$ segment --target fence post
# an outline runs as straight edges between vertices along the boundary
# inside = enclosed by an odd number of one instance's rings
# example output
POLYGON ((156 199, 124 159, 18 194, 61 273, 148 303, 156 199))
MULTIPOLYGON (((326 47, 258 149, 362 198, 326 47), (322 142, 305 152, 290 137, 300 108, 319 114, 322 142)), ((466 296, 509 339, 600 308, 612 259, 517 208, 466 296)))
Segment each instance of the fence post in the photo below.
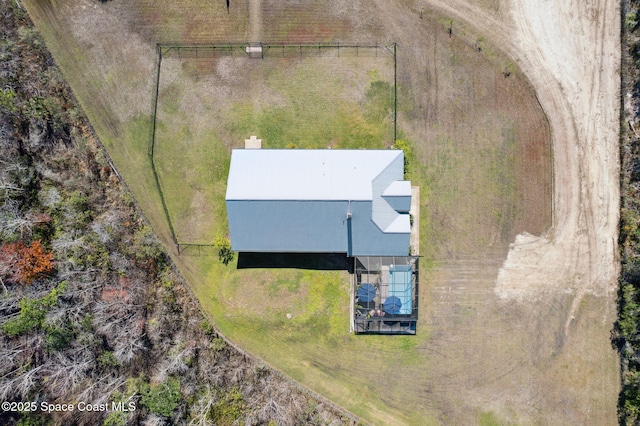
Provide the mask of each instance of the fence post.
POLYGON ((394 75, 394 91, 393 95, 394 101, 394 144, 397 138, 397 45, 394 41, 393 46, 393 53, 394 75))

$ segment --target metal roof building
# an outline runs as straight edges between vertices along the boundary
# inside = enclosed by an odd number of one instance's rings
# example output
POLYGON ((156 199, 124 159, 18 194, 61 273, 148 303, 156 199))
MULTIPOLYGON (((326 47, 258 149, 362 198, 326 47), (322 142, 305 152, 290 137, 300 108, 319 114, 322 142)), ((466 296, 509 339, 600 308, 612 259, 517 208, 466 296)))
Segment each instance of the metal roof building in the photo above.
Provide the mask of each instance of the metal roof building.
POLYGON ((411 203, 411 184, 403 179, 404 158, 402 150, 273 150, 263 149, 245 150, 233 150, 227 186, 226 202, 232 250, 244 252, 346 253, 350 256, 407 256, 410 242, 410 228, 409 211, 411 203))

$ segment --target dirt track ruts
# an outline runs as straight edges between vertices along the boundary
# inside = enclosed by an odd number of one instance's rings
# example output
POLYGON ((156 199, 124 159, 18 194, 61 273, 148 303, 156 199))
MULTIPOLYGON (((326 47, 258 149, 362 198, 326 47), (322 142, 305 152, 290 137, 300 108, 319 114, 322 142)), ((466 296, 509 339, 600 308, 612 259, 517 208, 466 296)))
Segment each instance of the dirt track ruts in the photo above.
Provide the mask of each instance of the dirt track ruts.
POLYGON ((496 290, 501 297, 530 298, 546 291, 571 290, 576 296, 567 321, 567 327, 584 293, 607 295, 615 291, 618 272, 617 231, 619 208, 618 159, 619 79, 619 4, 610 0, 601 0, 590 4, 517 0, 509 2, 509 12, 500 19, 478 7, 459 0, 427 2, 449 15, 466 22, 514 58, 533 84, 540 102, 551 123, 553 135, 554 169, 554 224, 547 236, 520 235, 514 243, 497 281, 496 290))
MULTIPOLYGON (((620 17, 619 4, 612 0, 597 0, 590 3, 535 0, 501 0, 498 13, 479 6, 480 1, 436 0, 423 2, 453 20, 453 31, 464 25, 507 54, 528 78, 549 121, 552 132, 554 185, 552 227, 543 235, 520 234, 514 241, 496 279, 494 292, 516 312, 512 318, 502 320, 515 324, 511 339, 520 339, 528 346, 519 356, 517 369, 498 381, 499 385, 478 395, 472 392, 461 399, 488 398, 485 407, 494 406, 497 413, 515 405, 519 414, 532 410, 552 424, 571 424, 590 417, 592 424, 615 424, 615 356, 608 341, 609 331, 615 318, 615 299, 619 269, 617 244, 619 209, 620 17), (539 336, 552 332, 558 347, 546 347, 551 341, 539 336)), ((469 339, 466 344, 450 345, 436 338, 429 345, 442 344, 440 361, 445 366, 446 384, 455 379, 463 381, 469 378, 455 362, 446 364, 453 350, 464 351, 476 335, 458 330, 457 339, 469 339)), ((399 19, 393 24, 400 26, 406 21, 400 6, 379 0, 378 7, 399 19)), ((474 361, 468 356, 464 360, 468 370, 486 371, 481 356, 474 361)), ((412 38, 398 39, 400 48, 420 48, 412 38)), ((507 364, 511 359, 501 347, 491 355, 507 364)), ((465 394, 467 386, 456 387, 454 383, 452 394, 465 394)), ((445 389, 446 385, 435 379, 436 389, 445 389)), ((402 38, 406 34, 397 27, 395 33, 402 38)), ((418 19, 419 3, 412 19, 418 19)))

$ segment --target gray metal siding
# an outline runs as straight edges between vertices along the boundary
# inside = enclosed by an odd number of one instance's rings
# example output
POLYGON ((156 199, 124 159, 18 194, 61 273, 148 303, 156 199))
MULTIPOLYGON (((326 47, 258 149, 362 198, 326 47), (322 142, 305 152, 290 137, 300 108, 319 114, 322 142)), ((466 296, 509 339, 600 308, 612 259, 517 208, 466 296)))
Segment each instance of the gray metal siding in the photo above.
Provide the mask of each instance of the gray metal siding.
POLYGON ((238 201, 227 200, 227 209, 230 235, 233 250, 239 251, 300 252, 347 252, 347 226, 346 215, 348 208, 348 201, 280 201, 264 200, 252 201, 242 200, 238 201))

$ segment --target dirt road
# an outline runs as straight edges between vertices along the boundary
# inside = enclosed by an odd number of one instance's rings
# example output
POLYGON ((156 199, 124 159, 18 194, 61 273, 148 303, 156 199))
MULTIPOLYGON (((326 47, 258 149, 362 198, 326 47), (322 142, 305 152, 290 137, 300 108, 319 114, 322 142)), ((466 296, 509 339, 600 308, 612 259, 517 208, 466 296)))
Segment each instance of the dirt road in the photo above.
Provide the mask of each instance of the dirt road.
MULTIPOLYGON (((615 314, 615 294, 618 271, 617 230, 619 211, 619 97, 620 29, 619 4, 614 1, 569 2, 541 0, 486 1, 482 0, 422 1, 426 14, 432 7, 451 20, 454 33, 463 24, 511 57, 531 82, 552 129, 554 166, 553 225, 544 235, 520 234, 510 246, 506 260, 498 261, 497 279, 490 260, 464 259, 445 263, 432 278, 434 286, 429 295, 432 326, 447 331, 431 340, 428 350, 434 352, 431 374, 429 397, 448 420, 466 418, 453 407, 461 401, 474 401, 506 418, 562 424, 615 424, 617 381, 616 357, 608 340, 615 314), (474 313, 475 320, 458 327, 450 324, 460 317, 446 313, 451 306, 474 313), (503 304, 496 310, 488 292, 490 288, 503 304), (466 280, 465 286, 457 286, 450 276, 466 280)), ((410 6, 414 17, 387 2, 378 1, 378 7, 397 19, 393 31, 402 49, 421 49, 401 29, 420 19, 421 3, 410 6)))
POLYGON ((530 74, 547 114, 553 122, 556 190, 555 199, 555 228, 549 237, 536 239, 524 236, 516 242, 501 273, 497 289, 503 296, 522 295, 535 291, 536 282, 521 279, 522 265, 538 273, 537 282, 558 283, 558 277, 575 292, 575 299, 566 322, 565 331, 569 332, 570 323, 584 294, 610 295, 614 292, 618 272, 617 255, 617 229, 619 206, 619 161, 618 150, 619 94, 619 4, 611 0, 571 5, 560 1, 546 6, 535 2, 519 0, 514 2, 512 12, 516 30, 516 47, 523 52, 525 62, 530 56, 537 65, 530 74))
POLYGON ((575 291, 577 306, 584 293, 607 295, 614 291, 618 272, 617 255, 617 229, 619 206, 618 170, 619 70, 619 4, 611 0, 578 3, 514 0, 500 7, 500 13, 490 12, 468 2, 455 0, 428 2, 449 15, 468 22, 517 61, 536 89, 538 98, 552 125, 553 139, 555 189, 554 200, 554 227, 547 236, 520 235, 514 243, 498 279, 496 290, 502 297, 528 298, 546 291, 556 291, 560 288, 575 291))
MULTIPOLYGON (((428 2, 448 15, 467 22, 515 59, 534 86, 539 100, 550 121, 553 134, 554 174, 554 213, 553 228, 544 236, 519 235, 511 246, 508 256, 499 273, 494 291, 503 299, 514 299, 529 306, 549 304, 561 294, 568 294, 572 301, 564 310, 563 340, 572 334, 575 324, 585 312, 585 295, 593 295, 599 307, 594 317, 601 323, 602 332, 606 332, 614 316, 616 281, 619 270, 617 246, 617 229, 619 213, 619 108, 620 18, 619 3, 611 0, 580 2, 516 0, 500 2, 500 6, 491 10, 477 6, 480 1, 469 2, 448 0, 428 2)), ((574 350, 586 336, 579 335, 565 351, 583 357, 584 353, 574 350)), ((592 351, 611 349, 593 347, 592 351)), ((614 418, 603 419, 614 424, 614 418)))
POLYGON ((262 5, 260 0, 249 0, 249 24, 250 42, 258 42, 262 41, 263 37, 262 25, 263 21, 262 16, 262 5))

